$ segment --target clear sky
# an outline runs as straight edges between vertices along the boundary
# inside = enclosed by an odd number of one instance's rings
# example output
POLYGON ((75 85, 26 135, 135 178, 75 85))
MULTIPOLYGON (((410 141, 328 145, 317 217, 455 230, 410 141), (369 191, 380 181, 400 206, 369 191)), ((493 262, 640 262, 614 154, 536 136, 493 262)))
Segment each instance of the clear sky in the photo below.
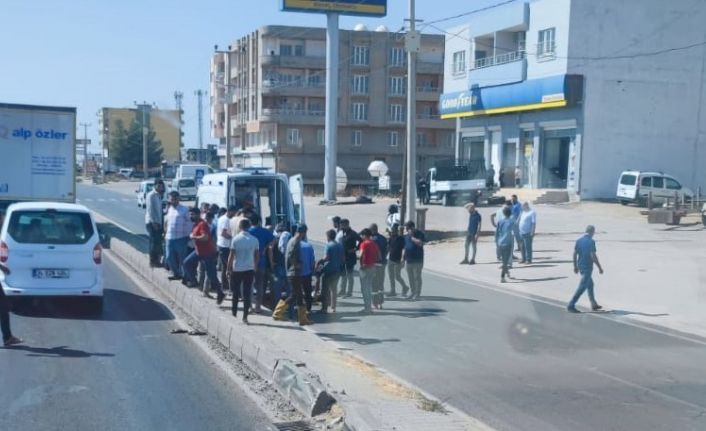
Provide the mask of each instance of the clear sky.
MULTIPOLYGON (((126 0, 120 1, 88 0, 0 0, 0 102, 78 107, 78 122, 90 122, 89 139, 97 145, 97 111, 103 107, 132 107, 134 101, 156 103, 159 107, 173 109, 175 105, 173 94, 176 90, 184 93, 184 141, 187 147, 196 147, 198 142, 196 90, 209 88, 209 62, 215 43, 224 48, 234 40, 264 25, 279 24, 325 27, 325 15, 279 12, 280 0, 126 0)), ((417 17, 427 21, 451 16, 501 2, 503 0, 416 0, 417 17)), ((365 19, 357 17, 341 17, 341 29, 349 29, 362 22, 372 29, 381 24, 394 31, 400 29, 408 12, 408 0, 388 0, 388 17, 377 19, 365 19)), ((208 102, 204 99, 204 142, 210 144, 208 102)), ((460 24, 464 19, 440 23, 443 29, 460 24)), ((95 144, 91 151, 99 151, 95 144)))

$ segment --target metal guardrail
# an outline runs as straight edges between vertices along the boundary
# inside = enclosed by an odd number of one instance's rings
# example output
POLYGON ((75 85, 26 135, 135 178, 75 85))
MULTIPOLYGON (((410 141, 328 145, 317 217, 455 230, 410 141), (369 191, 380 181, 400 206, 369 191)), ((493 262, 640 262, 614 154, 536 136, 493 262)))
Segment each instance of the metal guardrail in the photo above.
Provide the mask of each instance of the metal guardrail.
POLYGON ((511 63, 522 60, 526 57, 526 51, 514 51, 497 55, 492 57, 488 57, 475 60, 474 65, 474 69, 480 69, 493 66, 511 63))

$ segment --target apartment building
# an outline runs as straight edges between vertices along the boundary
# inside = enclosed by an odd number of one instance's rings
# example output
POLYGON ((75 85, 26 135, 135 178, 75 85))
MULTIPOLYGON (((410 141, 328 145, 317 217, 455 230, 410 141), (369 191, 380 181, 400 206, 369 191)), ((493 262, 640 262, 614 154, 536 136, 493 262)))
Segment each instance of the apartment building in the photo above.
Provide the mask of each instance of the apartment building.
MULTIPOLYGON (((219 156, 225 158, 225 130, 227 126, 224 101, 228 101, 233 166, 267 166, 288 174, 302 173, 308 185, 322 187, 324 171, 324 137, 326 62, 325 53, 326 37, 324 28, 280 26, 266 26, 235 41, 226 52, 217 52, 211 60, 211 134, 220 140, 219 156)), ((346 171, 349 185, 374 183, 366 169, 373 160, 383 160, 389 165, 392 184, 400 184, 405 145, 407 60, 402 34, 392 33, 382 26, 374 31, 358 25, 355 30, 340 30, 338 127, 338 165, 346 171)), ((454 157, 454 124, 440 119, 437 103, 442 92, 444 45, 443 35, 423 34, 417 68, 417 129, 416 138, 419 169, 426 169, 438 159, 454 157)))
POLYGON ((520 0, 469 17, 464 25, 446 30, 444 93, 439 100, 442 117, 455 124, 458 132, 455 148, 458 157, 485 158, 488 165, 493 164, 498 174, 503 173, 507 184, 511 184, 515 167, 521 166, 524 187, 563 189, 580 198, 614 198, 620 171, 627 169, 654 170, 672 173, 690 188, 706 184, 703 123, 704 69, 703 22, 706 17, 706 3, 668 2, 653 0, 520 0))

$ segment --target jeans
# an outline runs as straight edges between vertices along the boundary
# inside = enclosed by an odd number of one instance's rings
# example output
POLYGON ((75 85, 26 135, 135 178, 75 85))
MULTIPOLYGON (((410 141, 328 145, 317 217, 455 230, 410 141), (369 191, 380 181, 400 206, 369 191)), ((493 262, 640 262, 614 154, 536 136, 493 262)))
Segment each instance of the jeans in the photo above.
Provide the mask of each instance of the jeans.
POLYGON ((288 291, 287 284, 287 280, 286 271, 284 267, 280 265, 275 267, 273 271, 273 276, 272 291, 275 305, 282 297, 282 293, 288 291))
POLYGON ((259 268, 255 271, 254 288, 255 289, 254 296, 255 307, 256 311, 260 311, 263 300, 266 288, 268 283, 267 282, 269 278, 269 272, 265 267, 259 268))
POLYGON ((340 282, 340 286, 339 295, 352 295, 354 283, 354 279, 355 261, 351 262, 346 262, 344 271, 341 275, 340 282))
POLYGON ((508 245, 497 246, 501 257, 502 262, 502 266, 501 277, 503 278, 507 275, 509 275, 509 271, 510 265, 512 258, 513 247, 512 243, 508 245))
POLYGON ((170 268, 174 276, 180 277, 183 276, 182 264, 187 255, 187 249, 189 238, 187 237, 182 237, 184 238, 172 239, 167 240, 166 257, 170 268))
POLYGON ((373 277, 372 295, 373 305, 382 305, 384 301, 384 286, 386 263, 382 263, 375 266, 374 279, 373 277))
POLYGON ((372 311, 372 295, 373 279, 375 275, 376 269, 373 265, 373 267, 361 267, 359 271, 361 288, 361 292, 363 297, 364 305, 364 309, 367 311, 372 311))
POLYGON ((161 259, 162 252, 163 246, 163 229, 159 226, 155 228, 152 223, 146 224, 146 229, 149 236, 149 248, 150 264, 154 266, 159 264, 161 259))
POLYGON ((477 242, 475 234, 467 234, 464 246, 465 253, 464 256, 464 260, 468 260, 469 254, 469 250, 472 246, 472 254, 471 261, 475 261, 477 249, 477 242))
POLYGON ((522 251, 522 260, 528 263, 532 263, 532 254, 533 234, 522 234, 521 240, 523 244, 522 251))
POLYGON ((310 310, 313 299, 311 296, 312 291, 311 284, 312 277, 310 275, 306 276, 290 276, 289 281, 292 287, 292 292, 293 298, 296 303, 297 307, 306 306, 306 310, 310 310))
POLYGON ((227 278, 227 274, 228 270, 227 264, 230 252, 230 249, 226 247, 218 247, 218 253, 220 261, 221 267, 221 282, 224 287, 229 285, 227 278))
POLYGON ((237 308, 242 287, 243 310, 244 314, 244 319, 248 319, 247 318, 251 304, 253 279, 254 279, 254 271, 250 270, 251 271, 232 272, 232 275, 230 279, 230 286, 232 293, 232 315, 237 317, 237 308))
POLYGON ((422 274, 423 262, 406 262, 406 266, 408 278, 409 283, 412 297, 418 297, 421 295, 422 285, 422 274))
POLYGON ((519 230, 519 226, 518 222, 515 222, 513 226, 513 237, 517 239, 518 239, 518 241, 516 241, 517 247, 517 251, 522 251, 522 241, 519 240, 521 236, 519 230))
POLYGON ((389 260, 387 266, 387 270, 390 283, 391 287, 390 294, 396 294, 396 281, 400 283, 402 287, 402 294, 406 295, 409 289, 406 283, 401 275, 401 262, 396 262, 389 260))
POLYGON ((333 272, 331 273, 323 273, 321 283, 322 283, 321 296, 322 310, 326 311, 330 305, 335 311, 337 300, 337 287, 340 276, 340 272, 333 272))
POLYGON ((217 271, 216 267, 217 263, 217 256, 215 255, 204 257, 198 256, 194 250, 183 262, 184 275, 184 279, 188 281, 195 281, 196 271, 196 267, 199 263, 203 265, 208 280, 210 284, 211 289, 216 291, 220 297, 223 293, 222 289, 217 277, 217 271))
POLYGON ((3 341, 9 340, 12 336, 10 325, 9 306, 9 301, 5 295, 2 285, 0 285, 0 328, 2 333, 2 337, 3 341))
POLYGON ((588 291, 588 295, 590 303, 594 308, 597 304, 595 298, 593 289, 594 285, 592 278, 592 270, 581 270, 580 273, 581 277, 579 285, 574 295, 568 305, 569 308, 574 308, 579 299, 584 292, 584 291, 588 291))

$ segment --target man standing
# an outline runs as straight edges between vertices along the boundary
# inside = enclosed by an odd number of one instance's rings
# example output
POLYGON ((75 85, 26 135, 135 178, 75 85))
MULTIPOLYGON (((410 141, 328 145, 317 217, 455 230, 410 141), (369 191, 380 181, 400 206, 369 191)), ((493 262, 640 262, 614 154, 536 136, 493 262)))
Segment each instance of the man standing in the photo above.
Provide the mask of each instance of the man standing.
POLYGON ((145 219, 146 227, 149 237, 149 245, 150 267, 160 267, 161 263, 163 233, 163 205, 162 201, 165 188, 164 182, 160 179, 154 181, 154 187, 146 196, 146 208, 145 219))
POLYGON ((397 296, 396 289, 396 282, 399 282, 402 287, 402 296, 406 296, 409 289, 401 275, 402 261, 402 256, 405 245, 405 239, 400 233, 400 225, 395 223, 391 227, 389 231, 389 237, 388 242, 389 248, 388 273, 391 289, 389 295, 391 297, 397 296))
POLYGON ((284 251, 286 251, 286 242, 283 248, 279 248, 279 242, 283 235, 291 235, 286 229, 285 225, 281 223, 276 226, 273 236, 273 240, 268 247, 268 261, 270 266, 270 270, 273 276, 272 290, 275 306, 282 298, 282 293, 287 290, 287 280, 284 255, 284 251))
POLYGON ((380 258, 375 267, 372 290, 372 296, 373 306, 377 308, 381 308, 384 301, 384 283, 387 264, 388 244, 387 239, 381 234, 379 232, 377 224, 373 223, 369 228, 372 234, 371 239, 375 242, 378 247, 380 258))
POLYGON ((248 232, 258 240, 260 253, 259 262, 255 272, 255 313, 259 314, 262 312, 261 307, 263 300, 265 291, 269 277, 267 249, 274 237, 271 231, 261 226, 261 219, 259 215, 253 214, 250 218, 252 226, 248 232))
POLYGON ((521 249, 522 251, 522 259, 520 263, 532 264, 532 256, 533 238, 535 234, 536 226, 536 214, 534 210, 530 208, 528 202, 524 202, 522 206, 522 212, 519 221, 519 231, 523 245, 521 249))
POLYGON ((519 219, 522 212, 522 206, 518 199, 517 195, 512 194, 511 199, 512 204, 511 211, 511 216, 515 224, 513 227, 513 234, 517 241, 517 251, 521 252, 522 245, 520 240, 519 223, 519 219))
POLYGON ((513 243, 513 232, 515 223, 511 215, 511 210, 508 206, 503 209, 504 218, 497 224, 496 235, 496 245, 502 261, 501 278, 502 283, 506 282, 506 276, 510 277, 509 269, 512 257, 513 243))
POLYGON ((348 219, 341 219, 341 226, 342 233, 341 238, 341 243, 344 247, 345 267, 341 278, 338 296, 344 296, 346 299, 352 296, 354 281, 354 272, 357 259, 356 252, 360 238, 356 232, 350 227, 350 223, 348 219))
POLYGON ((313 246, 309 243, 307 234, 308 232, 306 225, 303 224, 299 226, 304 230, 300 245, 301 253, 301 274, 303 281, 302 286, 304 290, 304 301, 307 312, 311 311, 313 301, 312 290, 312 282, 315 266, 315 254, 313 246))
POLYGON ((321 299, 322 307, 321 312, 325 314, 330 304, 333 313, 336 311, 337 294, 338 281, 340 277, 341 271, 344 265, 343 246, 335 241, 336 231, 332 229, 326 232, 327 243, 325 249, 325 257, 322 259, 323 267, 321 299))
POLYGON ((372 291, 377 264, 380 259, 380 252, 378 246, 372 239, 372 233, 370 229, 363 229, 360 235, 362 239, 360 246, 360 275, 361 291, 364 303, 364 309, 360 311, 367 314, 372 312, 372 291))
POLYGON ((169 208, 165 217, 165 238, 167 242, 167 260, 169 267, 173 274, 169 279, 172 280, 180 280, 183 276, 182 264, 186 257, 189 239, 192 229, 192 224, 189 218, 189 213, 188 208, 180 204, 179 192, 173 191, 169 195, 169 208))
POLYGON ((220 216, 217 221, 217 244, 219 256, 221 264, 221 280, 222 286, 228 286, 227 274, 228 272, 228 267, 227 263, 230 252, 230 248, 233 236, 231 230, 230 219, 234 216, 237 209, 233 204, 228 209, 226 213, 220 216))
POLYGON ((522 178, 522 171, 519 165, 515 168, 514 174, 515 182, 515 187, 517 188, 521 188, 522 178))
POLYGON ((243 323, 248 324, 248 316, 251 304, 252 292, 252 287, 255 269, 257 268, 260 254, 258 240, 248 233, 251 226, 250 221, 246 219, 242 219, 238 226, 238 234, 233 238, 227 266, 229 271, 228 277, 232 294, 232 315, 236 317, 240 293, 242 287, 243 309, 243 323))
POLYGON ((490 188, 494 187, 495 183, 495 171, 493 165, 491 164, 486 172, 486 187, 490 188))
POLYGON ((190 254, 184 261, 183 265, 184 269, 184 283, 190 287, 196 286, 195 268, 199 262, 203 265, 212 290, 217 291, 217 304, 221 304, 224 300, 225 296, 217 277, 217 251, 216 242, 212 235, 212 231, 207 221, 202 218, 198 208, 194 207, 189 210, 191 220, 194 225, 190 238, 194 243, 195 251, 190 254))
POLYGON ((592 278, 593 264, 597 266, 601 275, 604 272, 597 255, 595 242, 593 238, 595 231, 595 226, 589 225, 586 229, 585 233, 581 238, 576 241, 575 248, 573 255, 574 272, 581 275, 581 279, 578 287, 574 295, 568 305, 567 310, 573 313, 579 313, 575 306, 584 291, 588 291, 588 295, 591 305, 592 310, 596 311, 603 308, 596 302, 593 289, 594 285, 592 278))
MULTIPOLYGON (((10 324, 9 308, 9 302, 6 297, 2 285, 0 285, 0 328, 2 335, 4 347, 20 344, 24 341, 12 335, 10 324)), ((7 276, 11 273, 8 267, 1 263, 0 264, 0 270, 7 276)), ((2 217, 0 217, 0 226, 2 223, 2 217)))
MULTIPOLYGON (((496 240, 497 238, 497 229, 498 225, 505 217, 504 212, 505 208, 511 209, 513 203, 509 200, 506 200, 503 206, 498 209, 495 214, 491 214, 491 223, 496 230, 496 240)), ((498 261, 501 261, 500 249, 496 245, 496 256, 498 261)), ((512 267, 511 263, 509 267, 512 267)), ((497 240, 496 243, 497 245, 497 240)))
MULTIPOLYGON (((285 257, 285 263, 287 271, 287 275, 292 289, 293 300, 296 302, 299 325, 308 325, 313 323, 308 318, 306 309, 304 303, 305 287, 305 280, 303 276, 303 267, 304 263, 302 257, 302 242, 306 235, 307 229, 306 225, 302 224, 297 226, 296 233, 287 243, 285 257)), ((309 290, 312 288, 309 283, 309 290)))
POLYGON ((469 214, 466 236, 464 247, 465 253, 464 258, 459 264, 476 264, 475 260, 477 249, 477 243, 481 230, 481 225, 482 219, 480 213, 477 211, 474 203, 469 203, 465 205, 465 207, 469 214), (468 260, 469 254, 469 249, 472 245, 473 250, 471 260, 468 260))
POLYGON ((424 260, 424 247, 425 236, 422 231, 415 228, 414 222, 410 221, 405 223, 406 234, 404 238, 405 242, 405 246, 403 252, 403 263, 406 267, 411 292, 408 298, 410 300, 419 300, 422 288, 422 272, 424 260))

